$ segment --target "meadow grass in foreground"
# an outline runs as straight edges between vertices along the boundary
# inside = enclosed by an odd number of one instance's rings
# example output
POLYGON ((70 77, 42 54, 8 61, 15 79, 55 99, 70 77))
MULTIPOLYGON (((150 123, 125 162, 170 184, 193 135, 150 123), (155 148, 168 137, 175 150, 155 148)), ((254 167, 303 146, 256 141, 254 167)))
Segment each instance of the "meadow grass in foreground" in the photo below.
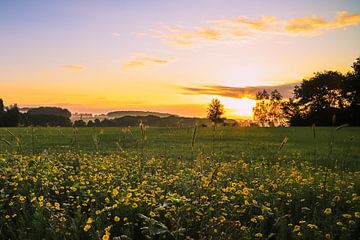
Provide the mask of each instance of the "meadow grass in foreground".
POLYGON ((30 140, 26 129, 9 129, 13 135, 11 139, 6 132, 2 134, 10 144, 4 142, 0 157, 0 239, 7 239, 358 239, 360 235, 360 173, 358 169, 358 143, 359 129, 346 128, 335 131, 329 128, 317 129, 316 138, 311 138, 311 128, 288 128, 270 129, 248 128, 222 128, 214 137, 209 129, 198 129, 192 142, 193 129, 148 129, 142 134, 136 128, 129 133, 117 128, 104 129, 102 134, 81 136, 91 129, 80 129, 75 142, 67 148, 59 148, 61 139, 71 139, 66 133, 73 129, 59 129, 65 134, 61 137, 56 135, 57 128, 37 129, 36 142, 30 140), (118 144, 109 141, 112 133, 118 144), (31 142, 42 147, 31 149, 31 142), (122 136, 126 136, 128 140, 118 141, 122 136), (21 147, 16 145, 15 141, 21 141, 21 147), (143 146, 132 146, 142 142, 143 146), (283 141, 284 137, 288 137, 288 141, 283 141), (91 146, 85 148, 86 143, 91 146))

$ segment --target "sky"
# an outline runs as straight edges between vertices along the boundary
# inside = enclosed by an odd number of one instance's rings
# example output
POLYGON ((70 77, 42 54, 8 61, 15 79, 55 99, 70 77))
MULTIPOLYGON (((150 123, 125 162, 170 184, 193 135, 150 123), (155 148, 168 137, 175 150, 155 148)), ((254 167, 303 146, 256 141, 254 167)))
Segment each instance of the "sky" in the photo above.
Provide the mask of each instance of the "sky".
POLYGON ((212 98, 218 98, 225 106, 226 116, 233 118, 251 118, 255 92, 264 89, 278 89, 286 97, 290 97, 294 86, 317 71, 336 70, 344 73, 351 70, 351 65, 360 54, 360 0, 255 0, 251 1, 239 0, 112 0, 43 1, 39 0, 0 0, 0 96, 7 105, 16 103, 21 106, 59 106, 67 108, 73 112, 103 113, 116 110, 144 110, 164 112, 187 116, 206 117, 206 108, 212 98))

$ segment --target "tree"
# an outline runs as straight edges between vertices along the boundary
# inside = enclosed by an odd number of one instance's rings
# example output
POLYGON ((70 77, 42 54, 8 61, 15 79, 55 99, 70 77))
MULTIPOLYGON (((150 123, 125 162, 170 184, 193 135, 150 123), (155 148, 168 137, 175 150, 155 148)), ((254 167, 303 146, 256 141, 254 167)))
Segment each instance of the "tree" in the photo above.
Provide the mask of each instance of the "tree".
POLYGON ((333 117, 336 114, 337 124, 345 123, 348 121, 347 110, 351 103, 346 97, 346 91, 344 91, 346 84, 346 76, 336 71, 325 71, 316 73, 313 77, 303 80, 300 85, 294 87, 294 96, 292 100, 292 106, 288 107, 297 110, 294 115, 290 115, 290 122, 294 122, 295 118, 301 121, 299 125, 310 125, 314 123, 317 125, 331 125, 333 117))
POLYGON ((0 127, 3 126, 3 122, 4 110, 4 104, 2 99, 0 97, 0 127))
POLYGON ((4 115, 3 113, 3 125, 7 127, 14 127, 18 126, 18 125, 20 121, 20 115, 21 115, 18 108, 16 104, 15 104, 8 107, 6 107, 6 111, 4 115))
POLYGON ((350 106, 348 110, 349 114, 349 123, 353 125, 359 126, 360 124, 360 58, 357 58, 355 62, 353 63, 352 67, 352 71, 347 74, 344 86, 343 87, 343 92, 344 98, 348 101, 350 106))
POLYGON ((80 120, 76 120, 74 123, 74 127, 86 127, 86 123, 81 119, 80 120))
POLYGON ((210 121, 214 123, 214 127, 216 127, 217 124, 220 123, 224 122, 224 118, 222 117, 224 113, 224 107, 222 103, 221 105, 220 99, 219 101, 216 97, 215 99, 212 99, 212 100, 208 107, 207 112, 207 117, 210 121))
POLYGON ((261 91, 263 92, 258 92, 256 96, 256 105, 253 109, 254 120, 261 126, 281 126, 286 125, 286 121, 285 116, 283 109, 283 105, 284 103, 282 99, 282 95, 276 89, 269 94, 266 90, 261 91))

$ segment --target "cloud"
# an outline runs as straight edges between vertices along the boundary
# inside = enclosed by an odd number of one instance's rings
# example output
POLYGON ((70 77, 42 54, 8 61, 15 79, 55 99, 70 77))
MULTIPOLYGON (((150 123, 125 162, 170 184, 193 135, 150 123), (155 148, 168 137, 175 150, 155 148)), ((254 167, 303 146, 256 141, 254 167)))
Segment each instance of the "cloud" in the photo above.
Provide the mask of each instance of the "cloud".
POLYGON ((126 69, 130 69, 143 67, 153 65, 161 65, 168 64, 171 60, 172 62, 173 58, 165 58, 146 56, 143 56, 139 57, 135 57, 131 59, 126 63, 122 66, 126 69))
POLYGON ((122 35, 118 32, 112 32, 111 35, 115 37, 119 37, 122 35))
POLYGON ((295 18, 287 22, 285 29, 289 32, 318 32, 322 30, 341 28, 349 26, 356 25, 360 22, 360 14, 350 14, 346 11, 342 11, 337 13, 335 21, 328 21, 319 17, 320 16, 314 15, 309 17, 299 18, 295 18))
POLYGON ((290 84, 277 85, 269 86, 271 85, 258 86, 238 87, 224 86, 220 85, 216 85, 197 87, 180 87, 181 90, 183 90, 183 94, 198 95, 208 95, 221 96, 235 98, 245 98, 255 99, 256 95, 259 91, 267 90, 268 92, 272 91, 276 89, 283 95, 283 97, 287 98, 291 97, 294 87, 297 83, 288 83, 290 84))
POLYGON ((285 20, 278 19, 274 16, 263 16, 256 19, 252 19, 246 16, 240 16, 234 19, 221 19, 208 21, 207 25, 187 28, 182 26, 166 26, 160 36, 168 42, 175 45, 188 46, 203 42, 214 42, 240 40, 254 37, 260 34, 278 34, 287 35, 302 34, 307 35, 310 33, 319 33, 324 30, 335 29, 360 24, 360 14, 351 14, 346 11, 337 12, 335 21, 329 21, 316 15, 308 17, 296 18, 285 20))
POLYGON ((63 65, 63 69, 70 71, 79 71, 84 69, 84 66, 80 65, 63 65))

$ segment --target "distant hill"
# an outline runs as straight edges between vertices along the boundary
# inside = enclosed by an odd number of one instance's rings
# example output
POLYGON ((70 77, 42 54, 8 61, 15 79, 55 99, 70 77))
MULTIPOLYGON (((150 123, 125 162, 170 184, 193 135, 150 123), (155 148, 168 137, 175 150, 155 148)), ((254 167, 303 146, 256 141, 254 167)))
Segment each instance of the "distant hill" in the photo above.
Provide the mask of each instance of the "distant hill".
POLYGON ((119 118, 127 116, 156 116, 162 118, 171 116, 175 116, 177 115, 166 113, 155 112, 147 111, 114 111, 106 114, 106 117, 111 118, 119 118))
POLYGON ((36 108, 31 108, 26 112, 30 115, 44 115, 59 116, 67 118, 70 118, 71 116, 71 112, 67 109, 65 109, 57 107, 38 107, 36 108))

